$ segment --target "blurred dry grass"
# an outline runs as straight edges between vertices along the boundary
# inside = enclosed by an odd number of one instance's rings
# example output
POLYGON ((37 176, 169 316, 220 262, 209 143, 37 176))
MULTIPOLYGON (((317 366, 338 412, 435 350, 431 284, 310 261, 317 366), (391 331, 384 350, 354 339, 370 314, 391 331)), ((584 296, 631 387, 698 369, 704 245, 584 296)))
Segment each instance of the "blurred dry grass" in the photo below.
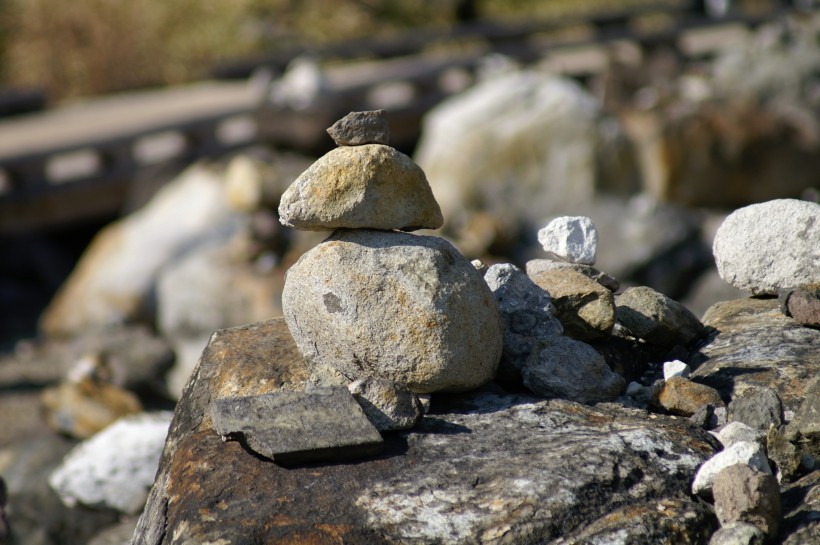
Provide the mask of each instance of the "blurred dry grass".
MULTIPOLYGON (((291 45, 301 40, 320 42, 384 34, 421 25, 446 25, 454 22, 458 0, 16 0, 0 0, 0 84, 44 87, 52 100, 109 92, 144 86, 175 84, 204 77, 215 62, 291 45)), ((477 0, 483 17, 552 16, 646 2, 652 0, 477 0)))
POLYGON ((44 86, 53 98, 101 93, 148 85, 180 83, 201 74, 204 67, 215 59, 241 54, 254 46, 251 40, 243 40, 242 27, 249 11, 251 0, 70 0, 10 0, 3 13, 4 52, 3 57, 3 80, 9 84, 44 86))

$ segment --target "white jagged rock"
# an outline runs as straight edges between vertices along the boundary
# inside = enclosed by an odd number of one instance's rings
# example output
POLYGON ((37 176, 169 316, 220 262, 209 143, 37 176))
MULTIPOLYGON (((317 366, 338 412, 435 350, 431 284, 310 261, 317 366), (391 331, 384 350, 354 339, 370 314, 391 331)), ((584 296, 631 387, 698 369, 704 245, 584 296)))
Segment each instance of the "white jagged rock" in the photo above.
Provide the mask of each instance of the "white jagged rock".
POLYGON ((170 411, 155 413, 143 413, 121 418, 89 439, 76 446, 49 477, 49 485, 69 508, 78 503, 94 508, 109 508, 131 515, 138 514, 143 508, 154 479, 172 416, 170 411))
POLYGON ((718 430, 710 432, 726 449, 736 443, 744 441, 749 442, 755 442, 763 445, 766 439, 766 431, 755 429, 741 422, 735 421, 727 424, 718 430))
POLYGON ((550 256, 565 262, 594 265, 597 257, 598 231, 590 218, 583 216, 563 216, 554 219, 538 232, 538 241, 550 256))
POLYGON ((663 369, 664 379, 668 380, 673 377, 677 377, 688 378, 690 373, 690 367, 685 363, 679 360, 664 362, 663 369))

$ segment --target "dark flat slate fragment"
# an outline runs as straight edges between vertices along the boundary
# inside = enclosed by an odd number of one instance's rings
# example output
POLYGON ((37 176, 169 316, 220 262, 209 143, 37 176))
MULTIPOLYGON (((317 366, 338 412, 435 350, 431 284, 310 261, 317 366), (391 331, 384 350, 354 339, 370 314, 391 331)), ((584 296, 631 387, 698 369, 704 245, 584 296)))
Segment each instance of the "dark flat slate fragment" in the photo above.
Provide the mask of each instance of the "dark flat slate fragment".
POLYGON ((337 145, 342 146, 352 146, 370 144, 378 144, 389 145, 389 128, 385 110, 380 110, 352 112, 334 123, 327 131, 337 145))
POLYGON ((278 463, 293 464, 317 461, 331 461, 369 456, 380 453, 382 449, 382 438, 376 429, 369 421, 354 398, 346 388, 316 388, 307 392, 295 391, 282 391, 254 396, 226 398, 214 400, 211 406, 211 414, 215 430, 222 436, 238 436, 244 439, 250 449, 278 463))

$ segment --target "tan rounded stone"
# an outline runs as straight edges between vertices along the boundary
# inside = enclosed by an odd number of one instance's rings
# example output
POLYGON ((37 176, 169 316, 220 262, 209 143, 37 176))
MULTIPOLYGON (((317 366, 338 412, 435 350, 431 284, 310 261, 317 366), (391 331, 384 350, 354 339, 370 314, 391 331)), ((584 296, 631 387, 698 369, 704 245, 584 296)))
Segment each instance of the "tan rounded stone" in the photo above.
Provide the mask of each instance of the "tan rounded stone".
POLYGON ((673 377, 665 382, 656 397, 656 403, 668 411, 672 413, 684 416, 691 416, 700 408, 705 405, 712 405, 716 407, 723 407, 724 403, 719 394, 715 389, 705 385, 693 382, 681 377, 673 377))
POLYGON ((443 217, 422 169, 407 156, 389 146, 378 144, 337 147, 319 159, 304 172, 283 194, 279 207, 280 220, 284 225, 304 230, 332 230, 338 228, 366 228, 388 230, 397 229, 407 231, 422 229, 438 229, 443 223, 443 217))
POLYGON ((564 327, 564 334, 578 340, 592 340, 609 336, 615 323, 616 309, 612 292, 586 275, 571 269, 553 269, 540 271, 530 277, 540 287, 549 293, 557 310, 557 316, 564 327))
POLYGON ((288 272, 283 293, 283 310, 288 326, 299 349, 313 369, 325 365, 335 368, 350 381, 369 375, 392 381, 417 393, 471 390, 493 379, 500 359, 503 341, 503 325, 497 303, 480 273, 448 242, 439 238, 400 233, 358 229, 337 231, 323 243, 306 253, 288 272))

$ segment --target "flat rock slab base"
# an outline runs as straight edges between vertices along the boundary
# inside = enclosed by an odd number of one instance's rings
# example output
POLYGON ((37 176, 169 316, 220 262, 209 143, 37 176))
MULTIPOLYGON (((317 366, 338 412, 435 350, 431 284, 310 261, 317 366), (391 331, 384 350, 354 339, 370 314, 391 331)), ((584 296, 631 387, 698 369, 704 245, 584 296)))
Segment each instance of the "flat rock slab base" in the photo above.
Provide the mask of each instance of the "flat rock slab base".
POLYGON ((434 396, 430 411, 412 431, 386 433, 381 455, 353 461, 283 467, 245 449, 238 441, 223 442, 213 424, 211 407, 231 398, 303 390, 304 365, 282 320, 276 320, 215 333, 176 409, 155 483, 132 540, 133 545, 216 543, 223 545, 307 543, 314 544, 549 544, 584 542, 654 545, 660 542, 703 545, 718 524, 706 505, 692 499, 688 489, 695 469, 716 450, 712 437, 683 420, 607 404, 590 407, 562 400, 547 401, 530 396, 477 393, 434 396), (239 395, 224 374, 235 375, 240 369, 246 386, 239 395))

